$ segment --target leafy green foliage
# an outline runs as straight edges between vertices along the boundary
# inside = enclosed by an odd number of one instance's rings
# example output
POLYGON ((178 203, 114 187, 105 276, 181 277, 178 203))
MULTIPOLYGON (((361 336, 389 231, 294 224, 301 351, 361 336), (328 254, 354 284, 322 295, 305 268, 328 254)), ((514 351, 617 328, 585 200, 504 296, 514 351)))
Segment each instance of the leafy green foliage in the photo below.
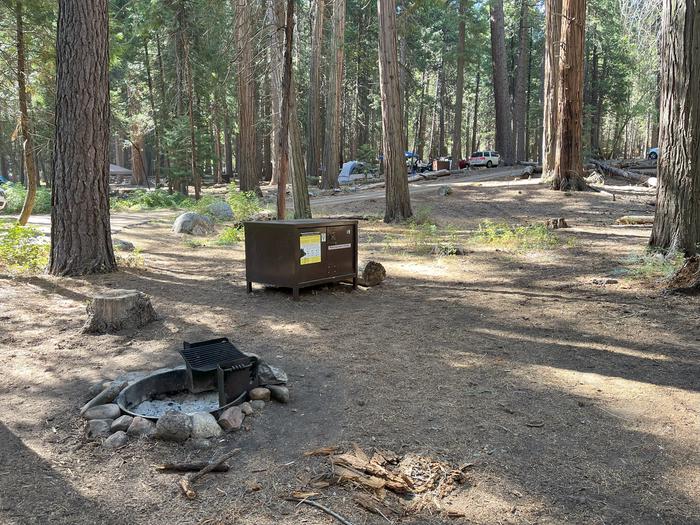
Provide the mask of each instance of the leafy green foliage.
POLYGON ((48 243, 43 241, 43 234, 37 229, 13 223, 0 225, 0 267, 4 267, 13 272, 40 272, 47 266, 50 247, 48 243))
POLYGON ((678 255, 670 259, 666 258, 660 253, 648 253, 641 255, 633 255, 626 258, 623 262, 623 267, 615 273, 640 281, 649 282, 662 280, 670 278, 682 265, 684 260, 682 255, 678 255))
POLYGON ((244 239, 244 233, 242 228, 238 227, 226 227, 219 234, 214 242, 215 245, 220 246, 232 246, 237 244, 244 239))
POLYGON ((236 221, 242 221, 250 219, 254 215, 263 209, 262 203, 254 192, 240 192, 234 183, 230 184, 227 200, 233 211, 236 221))
POLYGON ((176 192, 170 194, 167 190, 157 189, 153 191, 138 190, 122 198, 112 197, 110 204, 111 209, 116 211, 125 210, 173 209, 193 209, 196 205, 196 201, 189 197, 176 192))
MULTIPOLYGON (((1 213, 10 214, 15 214, 21 212, 26 196, 27 191, 21 184, 9 182, 2 185, 2 189, 6 192, 7 205, 1 213)), ((32 213, 37 214, 46 214, 51 212, 51 193, 50 189, 44 186, 40 186, 37 190, 35 202, 32 213)))
POLYGON ((504 222, 487 221, 480 222, 478 229, 471 237, 472 243, 487 245, 515 251, 538 251, 554 249, 561 244, 560 239, 543 225, 512 226, 504 222))

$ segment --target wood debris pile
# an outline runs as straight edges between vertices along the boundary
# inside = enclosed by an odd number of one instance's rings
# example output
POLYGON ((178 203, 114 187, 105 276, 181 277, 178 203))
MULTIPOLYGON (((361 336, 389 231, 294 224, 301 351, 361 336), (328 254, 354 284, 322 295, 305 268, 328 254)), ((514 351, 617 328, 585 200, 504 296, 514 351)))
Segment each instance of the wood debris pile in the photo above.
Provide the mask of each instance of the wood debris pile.
POLYGON ((468 464, 456 469, 446 462, 414 453, 400 455, 388 450, 377 449, 367 454, 359 445, 353 444, 352 450, 344 452, 334 447, 326 447, 307 452, 305 456, 327 456, 327 470, 314 477, 308 476, 301 480, 308 490, 294 492, 291 497, 299 500, 320 496, 319 490, 338 484, 358 491, 353 497, 354 501, 364 509, 385 517, 389 514, 400 515, 414 514, 424 510, 435 511, 444 511, 448 516, 458 517, 462 514, 449 511, 440 504, 442 500, 468 481, 466 472, 472 465, 468 464))

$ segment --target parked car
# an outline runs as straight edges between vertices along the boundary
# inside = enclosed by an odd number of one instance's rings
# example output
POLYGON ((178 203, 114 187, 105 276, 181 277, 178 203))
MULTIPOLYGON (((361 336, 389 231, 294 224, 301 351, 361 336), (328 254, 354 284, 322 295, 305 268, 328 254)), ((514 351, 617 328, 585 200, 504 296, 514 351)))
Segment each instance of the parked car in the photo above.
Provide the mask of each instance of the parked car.
POLYGON ((6 207, 7 203, 5 192, 1 189, 0 190, 0 211, 1 211, 6 207))
POLYGON ((658 159, 659 155, 659 147, 655 147, 650 149, 647 153, 647 158, 650 159, 654 160, 658 159))
POLYGON ((489 168, 498 166, 500 161, 500 156, 498 152, 492 151, 478 151, 472 153, 469 159, 469 167, 485 166, 489 168))
POLYGON ((4 184, 10 182, 7 178, 1 175, 0 176, 0 184, 4 184))

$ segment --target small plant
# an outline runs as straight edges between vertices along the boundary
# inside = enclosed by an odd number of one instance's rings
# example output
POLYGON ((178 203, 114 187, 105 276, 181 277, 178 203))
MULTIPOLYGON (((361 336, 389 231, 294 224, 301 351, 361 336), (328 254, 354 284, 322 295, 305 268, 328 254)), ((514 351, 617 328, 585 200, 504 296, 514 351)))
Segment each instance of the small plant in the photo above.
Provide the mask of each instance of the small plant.
POLYGON ((444 230, 439 230, 436 224, 424 223, 422 224, 409 224, 408 234, 409 242, 412 251, 421 254, 430 254, 444 256, 456 255, 459 252, 457 232, 454 226, 450 225, 444 230))
POLYGON ((14 272, 40 272, 47 266, 50 247, 48 243, 44 242, 42 233, 34 228, 16 224, 0 224, 0 265, 14 272))
POLYGON ((249 219, 254 215, 262 210, 263 206, 255 192, 240 192, 234 182, 229 187, 227 200, 233 211, 236 221, 244 221, 249 219))
POLYGON ((230 227, 225 227, 217 237, 213 244, 220 246, 232 246, 237 244, 244 239, 244 233, 242 228, 230 227))
POLYGON ((115 252, 118 267, 123 268, 142 268, 146 265, 140 248, 136 248, 131 252, 115 252))
POLYGON ((683 265, 683 255, 678 255, 669 259, 665 258, 662 253, 652 253, 651 252, 641 255, 632 255, 623 260, 623 267, 615 273, 627 276, 635 280, 650 282, 668 279, 683 265))
POLYGON ((410 219, 410 223, 415 225, 432 224, 432 217, 431 219, 432 212, 432 208, 428 206, 420 206, 416 211, 412 218, 410 219))
POLYGON ((478 229, 472 236, 471 241, 478 244, 484 244, 517 251, 533 251, 553 249, 561 244, 560 239, 543 225, 512 226, 504 222, 483 221, 479 225, 478 229))
MULTIPOLYGON (((21 212, 26 196, 27 191, 22 185, 18 183, 9 182, 2 185, 2 188, 5 192, 7 203, 6 207, 0 213, 7 214, 15 214, 21 212)), ((37 214, 46 214, 51 212, 51 190, 43 185, 37 188, 36 197, 32 213, 37 214)))
POLYGON ((200 240, 195 238, 191 239, 188 238, 183 241, 185 245, 189 248, 195 249, 197 248, 206 247, 207 245, 206 241, 200 240))
POLYGON ((135 191, 127 196, 122 198, 116 197, 111 198, 110 203, 111 210, 141 210, 164 209, 191 209, 198 205, 197 201, 178 192, 169 193, 166 189, 157 189, 152 191, 140 190, 135 191))

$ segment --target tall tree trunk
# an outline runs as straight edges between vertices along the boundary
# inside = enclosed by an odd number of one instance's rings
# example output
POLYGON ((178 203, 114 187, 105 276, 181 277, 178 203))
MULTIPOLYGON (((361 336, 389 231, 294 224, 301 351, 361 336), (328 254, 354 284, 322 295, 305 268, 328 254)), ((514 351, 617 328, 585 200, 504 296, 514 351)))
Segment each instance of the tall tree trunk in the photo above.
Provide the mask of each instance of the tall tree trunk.
POLYGON ((259 193, 257 165, 256 134, 254 117, 255 107, 255 83, 252 59, 252 33, 253 29, 252 10, 252 0, 235 0, 237 4, 237 29, 238 61, 239 65, 238 74, 239 131, 240 153, 237 161, 240 180, 240 191, 255 191, 259 193))
POLYGON ((333 0, 333 12, 331 46, 329 63, 330 67, 328 78, 328 93, 326 105, 326 125, 322 187, 327 189, 336 187, 340 165, 341 151, 341 129, 342 125, 341 118, 342 111, 344 39, 345 13, 345 0, 333 0))
POLYGON ((186 80, 188 101, 188 114, 190 134, 190 163, 191 175, 193 182, 195 193, 195 199, 199 200, 201 193, 202 178, 197 165, 197 149, 195 129, 194 104, 193 73, 189 50, 190 46, 189 37, 185 42, 184 52, 186 80))
MULTIPOLYGON (((292 59, 294 16, 294 0, 287 0, 286 16, 283 45, 284 49, 281 80, 280 129, 277 145, 279 157, 279 173, 277 197, 277 220, 284 220, 286 216, 286 189, 289 172, 289 135, 290 103, 292 96, 292 59)), ((284 14, 284 5, 283 0, 275 0, 280 4, 279 12, 284 14)))
POLYGON ((525 138, 526 133, 527 103, 528 90, 527 82, 528 76, 527 72, 528 68, 529 46, 529 10, 530 8, 528 0, 521 0, 518 55, 516 69, 514 93, 514 104, 513 123, 515 139, 515 161, 527 160, 527 148, 525 138))
POLYGON ((459 169, 459 162, 462 158, 462 129, 464 86, 464 66, 465 32, 465 23, 464 19, 465 9, 465 0, 460 0, 459 5, 459 20, 457 50, 457 76, 455 84, 455 98, 454 121, 452 140, 452 150, 451 154, 452 162, 452 169, 459 169))
POLYGON ((231 133, 229 111, 227 102, 224 100, 223 114, 224 122, 224 148, 225 170, 225 174, 224 179, 227 183, 231 182, 233 175, 233 153, 231 133))
POLYGON ((282 31, 284 20, 284 0, 267 0, 267 20, 269 35, 268 53, 269 57, 269 81, 270 103, 271 142, 275 147, 275 154, 271 155, 272 173, 269 185, 276 186, 279 180, 280 172, 280 160, 277 146, 280 142, 283 63, 284 35, 282 31))
POLYGON ((599 132, 600 123, 598 119, 599 115, 597 110, 600 96, 599 89, 599 61, 598 46, 594 42, 591 64, 590 114, 591 112, 590 139, 591 156, 596 157, 600 155, 599 139, 600 131, 599 132))
POLYGON ((475 152, 478 148, 477 137, 477 124, 478 110, 479 100, 480 78, 480 69, 477 70, 476 80, 474 101, 473 120, 472 128, 471 147, 471 151, 475 152))
POLYGON ((430 78, 427 71, 424 69, 422 76, 421 89, 421 93, 419 101, 419 105, 414 128, 414 140, 412 152, 415 152, 418 158, 423 160, 424 145, 425 110, 425 99, 426 91, 429 91, 430 87, 430 78))
POLYGON ((322 145, 321 138, 321 71, 324 16, 324 0, 316 0, 314 20, 311 39, 311 55, 309 89, 308 110, 308 143, 306 168, 308 177, 315 181, 320 175, 322 145))
POLYGON ((445 121, 445 114, 447 102, 446 85, 446 76, 444 64, 444 47, 443 49, 443 58, 441 58, 441 65, 439 73, 439 108, 438 131, 438 145, 437 156, 442 157, 447 156, 445 121))
POLYGON ((491 24, 491 45, 493 68, 493 77, 496 119, 496 147, 499 151, 504 164, 508 165, 512 164, 514 159, 513 146, 512 114, 509 93, 505 39, 503 0, 490 0, 491 24))
POLYGON ((651 147, 656 147, 659 145, 660 125, 661 87, 661 74, 659 71, 657 74, 657 86, 655 102, 655 112, 653 122, 651 137, 651 147))
POLYGON ((441 74, 439 71, 436 76, 436 83, 433 101, 429 141, 429 148, 428 146, 430 160, 438 157, 438 148, 435 137, 438 115, 438 107, 441 78, 441 74))
POLYGON ((20 122, 23 141, 24 164, 26 169, 27 179, 27 191, 18 223, 25 226, 31 214, 35 202, 37 187, 39 180, 34 156, 34 152, 28 107, 27 78, 27 71, 25 59, 25 49, 23 19, 23 0, 17 0, 15 5, 16 21, 17 74, 18 96, 20 111, 20 122))
POLYGON ((384 221, 389 222, 401 221, 412 216, 409 191, 404 156, 401 95, 398 57, 397 53, 396 8, 395 0, 377 0, 379 27, 379 64, 383 138, 383 149, 385 172, 386 207, 384 221))
POLYGON ((679 252, 691 257, 697 253, 700 240, 700 62, 697 58, 697 51, 700 46, 700 4, 694 0, 669 0, 664 3, 662 17, 661 65, 661 93, 658 174, 659 180, 656 211, 650 245, 670 253, 679 252))
POLYGON ((154 92, 150 66, 150 61, 147 38, 144 38, 144 44, 145 64, 146 68, 150 107, 154 125, 154 137, 155 135, 154 154, 155 159, 154 166, 155 185, 157 189, 160 185, 160 171, 161 167, 160 124, 157 111, 156 113, 154 92))
POLYGON ((560 44, 562 20, 561 16, 562 8, 562 0, 545 0, 545 37, 544 62, 544 94, 543 117, 543 138, 542 153, 543 175, 546 177, 551 176, 555 163, 557 120, 559 85, 559 65, 561 48, 560 44))
POLYGON ((116 267, 111 238, 109 208, 109 123, 110 119, 108 49, 108 11, 107 0, 59 0, 56 49, 57 62, 55 71, 57 76, 51 230, 51 252, 49 270, 52 275, 76 275, 114 271, 116 267))
POLYGON ((134 124, 131 129, 130 139, 132 156, 132 184, 139 186, 145 186, 146 184, 147 171, 144 157, 145 139, 138 125, 134 124))
POLYGON ((585 187, 582 177, 582 124, 584 69, 584 44, 586 5, 586 0, 563 0, 561 37, 562 41, 562 49, 559 67, 559 85, 554 174, 551 183, 554 190, 579 190, 585 187))

